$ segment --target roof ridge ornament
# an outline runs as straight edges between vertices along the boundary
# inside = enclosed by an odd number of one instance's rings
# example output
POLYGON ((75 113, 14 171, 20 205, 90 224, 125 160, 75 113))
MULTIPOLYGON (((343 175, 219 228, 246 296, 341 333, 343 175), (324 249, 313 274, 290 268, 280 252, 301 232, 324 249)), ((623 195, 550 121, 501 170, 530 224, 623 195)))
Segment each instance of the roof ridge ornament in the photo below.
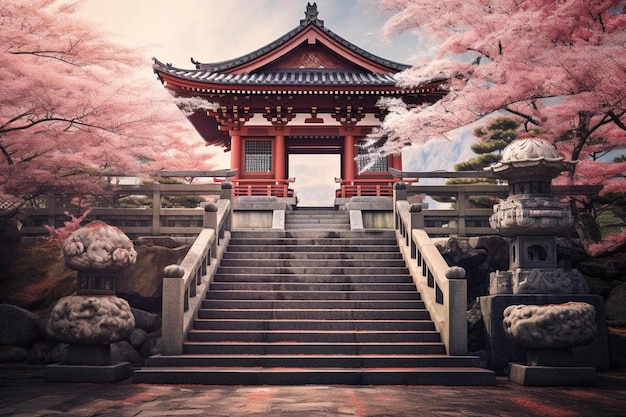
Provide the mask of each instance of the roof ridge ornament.
POLYGON ((311 4, 308 1, 305 12, 305 19, 300 20, 300 25, 303 26, 307 25, 309 22, 313 22, 323 27, 324 25, 324 21, 318 19, 318 13, 316 1, 311 4))

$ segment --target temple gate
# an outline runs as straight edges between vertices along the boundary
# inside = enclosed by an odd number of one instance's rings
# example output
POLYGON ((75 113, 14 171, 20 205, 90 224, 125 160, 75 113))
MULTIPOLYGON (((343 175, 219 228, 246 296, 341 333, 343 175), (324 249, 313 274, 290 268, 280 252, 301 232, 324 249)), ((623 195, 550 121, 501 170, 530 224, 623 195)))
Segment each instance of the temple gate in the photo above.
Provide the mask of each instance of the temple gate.
POLYGON ((233 182, 235 196, 252 195, 293 196, 288 161, 289 154, 339 154, 341 162, 339 184, 335 198, 343 198, 365 195, 376 196, 391 196, 395 180, 388 172, 389 167, 402 170, 401 154, 383 158, 367 170, 363 170, 360 142, 385 119, 385 111, 376 105, 380 97, 395 97, 411 104, 432 103, 445 95, 441 79, 412 88, 397 87, 393 75, 409 67, 370 54, 326 28, 323 21, 318 19, 317 5, 308 3, 304 18, 298 26, 268 45, 235 59, 211 63, 202 63, 192 59, 195 69, 182 69, 154 60, 153 69, 165 87, 179 97, 200 97, 218 105, 214 110, 197 110, 188 118, 207 143, 222 147, 231 154, 231 169, 237 169, 233 182))

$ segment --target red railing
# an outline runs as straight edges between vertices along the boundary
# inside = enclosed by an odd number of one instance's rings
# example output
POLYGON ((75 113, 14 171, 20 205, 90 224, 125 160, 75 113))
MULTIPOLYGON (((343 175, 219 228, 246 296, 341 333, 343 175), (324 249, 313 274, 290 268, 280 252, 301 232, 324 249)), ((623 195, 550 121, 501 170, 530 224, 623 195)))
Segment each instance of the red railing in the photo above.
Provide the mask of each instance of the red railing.
POLYGON ((289 188, 289 183, 293 181, 290 179, 279 180, 249 179, 232 179, 231 181, 233 185, 234 193, 234 197, 245 196, 264 196, 287 197, 293 197, 294 193, 292 189, 289 188))
POLYGON ((382 180, 380 179, 360 179, 350 180, 336 179, 336 182, 340 184, 340 189, 336 189, 336 198, 349 198, 357 196, 374 196, 379 197, 383 196, 388 197, 393 197, 393 185, 399 180, 395 179, 382 180))

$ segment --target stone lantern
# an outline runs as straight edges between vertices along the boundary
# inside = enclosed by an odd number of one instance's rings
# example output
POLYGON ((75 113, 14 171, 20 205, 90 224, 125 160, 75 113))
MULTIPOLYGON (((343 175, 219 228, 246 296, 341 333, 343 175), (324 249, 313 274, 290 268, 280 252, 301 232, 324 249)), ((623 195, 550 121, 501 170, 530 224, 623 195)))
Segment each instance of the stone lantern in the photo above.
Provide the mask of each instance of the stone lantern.
POLYGON ((538 138, 525 138, 513 142, 504 149, 501 161, 487 168, 498 179, 506 180, 509 185, 509 197, 494 207, 494 212, 490 219, 490 226, 509 240, 509 270, 495 271, 490 276, 489 296, 480 298, 482 313, 487 333, 492 366, 496 371, 507 365, 510 380, 525 385, 593 385, 595 381, 595 366, 601 367, 608 362, 607 342, 596 336, 607 334, 603 299, 598 296, 588 295, 586 281, 580 272, 574 269, 567 270, 557 267, 557 237, 567 235, 573 230, 574 220, 569 204, 560 201, 551 193, 551 183, 560 173, 573 167, 576 162, 563 160, 549 142, 538 138), (587 366, 591 361, 594 366, 587 366))
POLYGON ((563 171, 569 169, 575 162, 565 161, 557 155, 556 150, 549 142, 535 138, 528 138, 513 142, 505 148, 500 162, 488 168, 497 178, 507 180, 509 185, 509 197, 503 202, 494 206, 494 213, 490 219, 490 226, 504 236, 510 238, 509 253, 510 266, 508 271, 498 271, 492 275, 490 283, 490 294, 547 293, 587 293, 585 280, 577 270, 565 271, 557 267, 556 246, 556 237, 570 233, 573 229, 574 221, 569 204, 560 201, 551 194, 551 181, 563 171))
POLYGON ((55 340, 69 344, 67 359, 63 364, 49 365, 46 370, 46 379, 54 381, 79 382, 114 382, 131 376, 130 363, 112 363, 110 344, 127 338, 135 327, 135 320, 127 301, 116 296, 114 285, 117 271, 135 263, 137 254, 131 240, 119 229, 99 221, 94 221, 73 233, 63 242, 62 249, 63 260, 68 267, 78 272, 77 293, 59 300, 53 309, 46 326, 46 332, 55 340))

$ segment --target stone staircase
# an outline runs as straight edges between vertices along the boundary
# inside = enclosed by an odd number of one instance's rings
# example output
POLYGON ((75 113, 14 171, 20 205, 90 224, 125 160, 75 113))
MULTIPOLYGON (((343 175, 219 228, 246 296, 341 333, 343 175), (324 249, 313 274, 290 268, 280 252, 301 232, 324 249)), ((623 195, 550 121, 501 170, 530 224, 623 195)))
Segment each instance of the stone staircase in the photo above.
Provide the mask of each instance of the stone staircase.
POLYGON ((134 382, 230 385, 373 384, 430 385, 494 385, 494 372, 478 368, 478 358, 448 356, 404 264, 392 231, 367 232, 300 230, 281 232, 233 232, 222 262, 184 345, 184 354, 179 356, 155 356, 149 359, 146 367, 134 372, 134 382))

